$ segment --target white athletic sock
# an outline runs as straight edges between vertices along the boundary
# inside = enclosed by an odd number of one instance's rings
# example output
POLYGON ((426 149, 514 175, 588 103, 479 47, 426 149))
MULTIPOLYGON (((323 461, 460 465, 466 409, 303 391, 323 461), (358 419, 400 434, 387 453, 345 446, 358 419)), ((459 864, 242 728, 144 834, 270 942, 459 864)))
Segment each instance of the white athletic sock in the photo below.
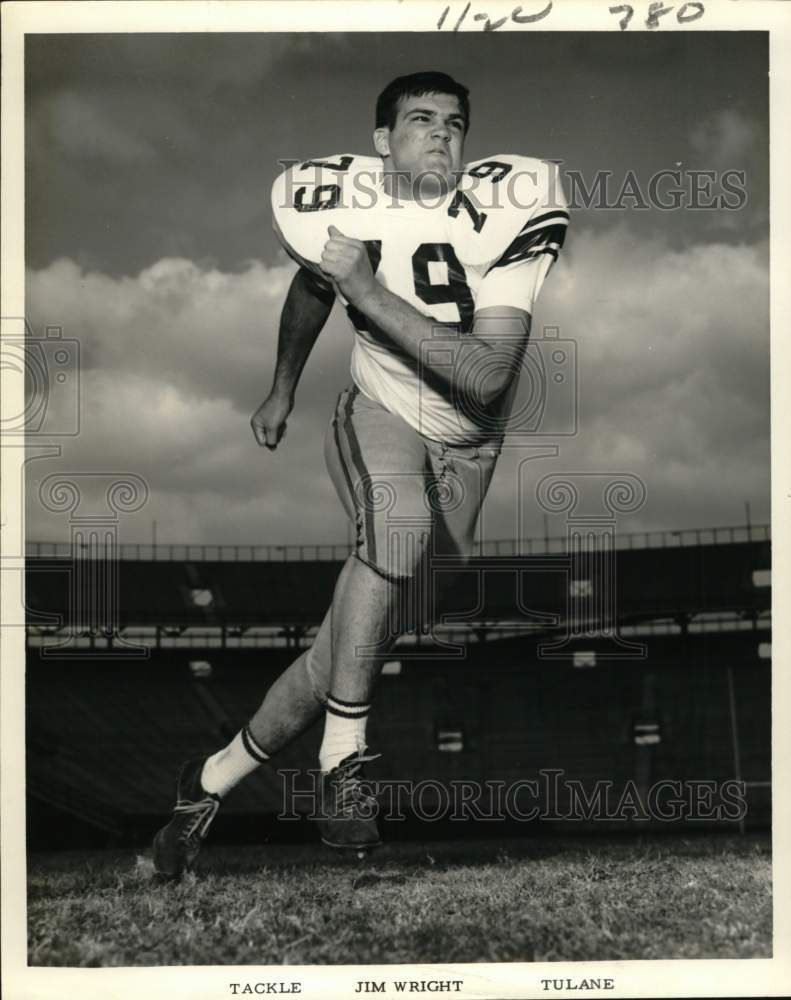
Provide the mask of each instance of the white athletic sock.
POLYGON ((364 750, 366 745, 366 724, 371 704, 347 702, 329 695, 327 701, 324 734, 319 753, 320 769, 326 773, 339 764, 343 759, 356 752, 364 750))
POLYGON ((205 762, 201 776, 201 783, 207 792, 223 796, 241 780, 269 758, 253 739, 248 726, 245 726, 234 738, 229 745, 208 758, 205 762))

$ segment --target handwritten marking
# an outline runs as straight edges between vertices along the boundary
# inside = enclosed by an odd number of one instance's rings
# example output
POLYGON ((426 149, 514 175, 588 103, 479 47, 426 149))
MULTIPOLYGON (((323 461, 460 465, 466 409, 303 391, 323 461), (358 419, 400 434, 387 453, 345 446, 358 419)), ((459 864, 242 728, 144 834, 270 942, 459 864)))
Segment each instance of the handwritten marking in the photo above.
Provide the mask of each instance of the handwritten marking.
POLYGON ((508 19, 508 14, 496 22, 490 21, 487 14, 479 13, 474 16, 474 20, 486 20, 483 28, 484 32, 496 30, 502 26, 508 19))
POLYGON ((659 27, 659 18, 672 11, 673 7, 667 7, 663 6, 662 2, 652 2, 649 7, 648 14, 646 21, 646 27, 650 30, 655 29, 659 27))
MULTIPOLYGON (((554 0, 548 0, 547 6, 536 14, 522 14, 523 9, 521 5, 514 8, 510 15, 504 16, 498 20, 492 21, 488 13, 480 12, 473 15, 475 21, 483 22, 483 31, 494 31, 503 26, 510 18, 514 23, 521 24, 534 23, 546 17, 552 10, 554 0)), ((457 33, 469 13, 472 3, 468 2, 452 30, 457 33)), ((450 10, 450 6, 446 6, 437 23, 437 30, 442 30, 450 10)))
MULTIPOLYGON (((548 0, 546 6, 535 14, 523 13, 523 5, 516 6, 511 13, 496 20, 492 20, 489 14, 481 11, 473 14, 473 21, 482 22, 482 31, 487 32, 498 30, 509 20, 520 25, 535 23, 547 17, 552 12, 554 0, 548 0)), ((699 0, 688 0, 676 11, 676 19, 679 24, 685 24, 698 19, 705 13, 704 3, 699 0)), ((665 6, 661 0, 653 0, 647 7, 645 25, 650 31, 660 27, 660 19, 674 10, 675 6, 665 6)), ((612 15, 623 15, 618 22, 621 31, 627 30, 635 13, 635 5, 624 3, 607 7, 612 15)), ((463 9, 451 31, 458 32, 470 11, 472 4, 470 0, 463 9)), ((442 30, 452 7, 446 5, 437 23, 437 30, 442 30)))
POLYGON ((634 9, 631 5, 625 4, 615 6, 611 6, 608 11, 612 14, 617 14, 625 12, 625 16, 619 21, 619 26, 621 31, 626 30, 634 14, 634 9))
POLYGON ((687 23, 703 16, 705 9, 703 3, 696 0, 692 0, 692 2, 688 2, 683 5, 677 14, 677 19, 679 23, 687 23), (697 8, 697 10, 690 15, 684 16, 684 14, 688 7, 697 8))
MULTIPOLYGON (((704 4, 698 0, 692 0, 683 4, 676 14, 676 19, 679 24, 684 24, 702 17, 705 11, 704 4), (690 14, 688 8, 694 8, 690 14)), ((663 6, 662 2, 655 1, 649 4, 645 25, 650 31, 660 27, 659 19, 674 10, 674 6, 663 6)), ((621 4, 609 7, 610 14, 617 14, 624 13, 624 17, 619 22, 620 31, 627 30, 636 9, 630 4, 621 4)))
POLYGON ((469 11, 471 6, 471 2, 468 2, 457 22, 453 30, 455 32, 457 32, 467 15, 469 11))
POLYGON ((540 20, 549 15, 552 9, 553 4, 553 0, 549 0, 548 5, 543 10, 536 14, 521 15, 522 7, 520 6, 515 8, 511 15, 512 20, 517 24, 533 23, 540 20))

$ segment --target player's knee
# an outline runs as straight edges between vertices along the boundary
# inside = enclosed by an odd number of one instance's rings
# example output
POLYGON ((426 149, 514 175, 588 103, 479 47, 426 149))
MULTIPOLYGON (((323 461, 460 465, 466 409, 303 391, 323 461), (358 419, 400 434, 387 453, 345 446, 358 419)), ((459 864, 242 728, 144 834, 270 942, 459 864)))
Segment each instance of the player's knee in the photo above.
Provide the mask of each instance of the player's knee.
POLYGON ((428 546, 429 532, 398 531, 388 533, 385 544, 379 545, 374 548, 370 546, 360 546, 355 553, 358 559, 369 567, 380 576, 389 581, 398 584, 404 584, 414 579, 428 546))

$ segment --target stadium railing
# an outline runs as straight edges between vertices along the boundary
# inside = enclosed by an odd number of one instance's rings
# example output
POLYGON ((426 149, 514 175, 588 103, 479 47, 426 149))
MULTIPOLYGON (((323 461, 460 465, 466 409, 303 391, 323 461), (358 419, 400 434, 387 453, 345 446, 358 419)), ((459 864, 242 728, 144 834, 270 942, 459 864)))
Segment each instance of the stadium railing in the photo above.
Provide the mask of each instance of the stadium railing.
MULTIPOLYGON (((352 551, 351 544, 288 544, 284 545, 218 544, 180 544, 121 543, 114 546, 113 557, 123 560, 156 561, 224 561, 235 562, 310 561, 343 561, 352 551)), ((770 526, 766 524, 617 533, 612 537, 615 549, 671 548, 770 540, 770 526)), ((476 542, 475 554, 479 556, 519 556, 563 553, 568 550, 569 538, 560 536, 514 539, 495 539, 476 542)), ((72 542, 26 541, 27 558, 70 558, 73 553, 72 542)), ((92 546, 92 555, 100 555, 101 551, 92 546)))

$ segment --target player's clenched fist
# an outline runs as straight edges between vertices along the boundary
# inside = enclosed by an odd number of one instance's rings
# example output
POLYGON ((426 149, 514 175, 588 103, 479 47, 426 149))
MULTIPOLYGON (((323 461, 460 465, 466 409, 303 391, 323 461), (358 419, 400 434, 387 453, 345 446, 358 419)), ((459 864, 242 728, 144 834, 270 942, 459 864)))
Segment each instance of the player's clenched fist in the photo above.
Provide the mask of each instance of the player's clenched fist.
POLYGON ((251 426, 257 442, 261 446, 274 450, 286 432, 286 421, 293 407, 293 400, 273 392, 261 405, 251 418, 251 426))
POLYGON ((321 259, 321 267, 348 301, 359 307, 368 294, 375 289, 376 283, 364 242, 346 237, 334 226, 330 225, 328 229, 329 238, 325 244, 321 259))

